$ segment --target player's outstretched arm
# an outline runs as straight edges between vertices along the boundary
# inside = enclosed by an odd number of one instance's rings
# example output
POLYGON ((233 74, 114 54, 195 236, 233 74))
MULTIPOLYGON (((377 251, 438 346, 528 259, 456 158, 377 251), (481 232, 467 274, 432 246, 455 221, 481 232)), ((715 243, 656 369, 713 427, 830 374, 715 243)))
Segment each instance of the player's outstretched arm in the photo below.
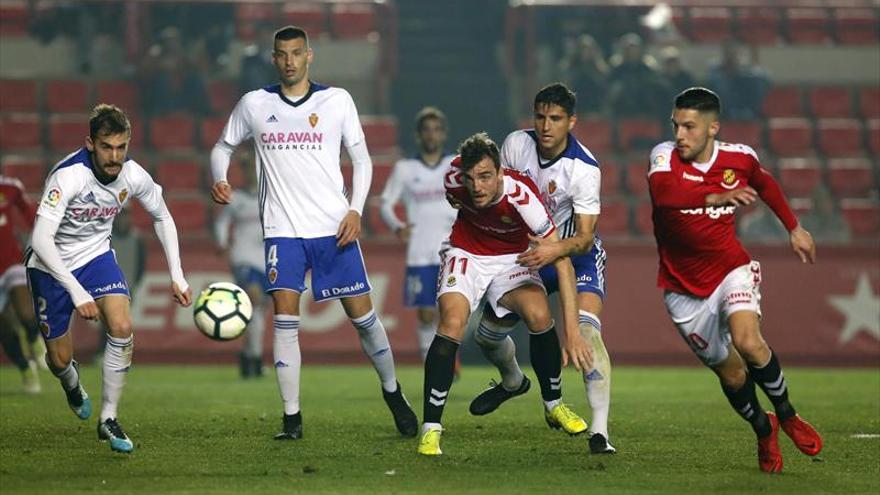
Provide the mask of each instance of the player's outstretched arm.
MULTIPOLYGON (((554 264, 558 274, 559 289, 563 320, 562 352, 563 366, 568 366, 569 359, 578 371, 588 370, 592 365, 592 354, 589 346, 586 341, 581 335, 578 325, 579 320, 576 293, 576 279, 573 265, 568 257, 557 258, 554 264)), ((558 236, 555 231, 548 239, 558 241, 558 236)))
POLYGON ((68 291, 78 314, 83 318, 97 321, 99 314, 98 308, 94 300, 78 281, 64 263, 55 244, 54 238, 60 224, 60 221, 37 215, 31 242, 31 246, 34 252, 53 277, 68 291))
POLYGON ((179 304, 187 307, 191 302, 191 291, 185 279, 181 264, 177 229, 173 219, 162 196, 162 188, 154 182, 147 172, 137 166, 135 173, 136 188, 134 194, 154 220, 154 229, 165 253, 166 258, 172 283, 172 295, 179 304))
POLYGON ((792 248, 797 255, 801 259, 802 263, 806 263, 815 264, 816 260, 816 247, 812 235, 805 229, 799 225, 790 231, 790 243, 792 248))

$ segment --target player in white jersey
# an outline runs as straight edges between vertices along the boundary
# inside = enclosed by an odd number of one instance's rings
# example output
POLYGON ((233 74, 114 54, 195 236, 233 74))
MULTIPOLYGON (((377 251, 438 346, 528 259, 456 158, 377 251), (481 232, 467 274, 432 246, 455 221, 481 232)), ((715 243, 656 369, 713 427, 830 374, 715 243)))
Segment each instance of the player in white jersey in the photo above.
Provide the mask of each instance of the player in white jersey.
MULTIPOLYGON (((583 377, 592 412, 589 446, 593 454, 612 454, 616 449, 609 443, 608 418, 610 403, 610 361, 601 336, 600 315, 605 294, 605 263, 606 255, 596 229, 600 207, 600 187, 601 177, 598 161, 570 132, 576 121, 574 93, 560 82, 543 87, 536 95, 534 102, 534 129, 514 131, 506 138, 501 151, 502 166, 520 171, 534 179, 560 231, 558 243, 537 239, 534 248, 519 257, 520 264, 539 270, 548 292, 555 292, 558 286, 556 269, 549 264, 561 256, 569 256, 576 270, 579 314, 581 333, 593 348, 593 368, 584 371, 583 377)), ((508 318, 503 320, 486 311, 478 329, 476 340, 487 357, 498 347, 513 347, 513 340, 505 336, 507 328, 517 320, 508 318)), ((497 408, 508 396, 489 389, 474 400, 470 411, 475 414, 485 414, 497 408)), ((501 370, 515 368, 515 363, 495 363, 501 370)), ((509 352, 511 359, 515 360, 515 353, 509 352)))
POLYGON ((300 294, 306 290, 305 274, 311 270, 312 289, 316 302, 339 298, 347 315, 358 332, 362 348, 371 360, 379 376, 385 401, 392 413, 397 428, 404 436, 416 436, 418 422, 396 379, 393 357, 386 333, 374 310, 369 294, 371 289, 358 242, 362 212, 371 181, 372 165, 354 102, 345 89, 319 85, 309 80, 308 73, 313 57, 306 32, 299 27, 287 26, 275 32, 273 58, 281 83, 245 94, 236 106, 211 154, 213 180, 212 197, 219 204, 229 204, 232 190, 225 178, 234 147, 247 139, 254 138, 268 289, 274 304, 274 364, 284 406, 283 429, 275 438, 281 440, 302 438, 302 424, 299 397, 301 358, 298 340, 300 294), (353 170, 351 200, 346 199, 339 159, 342 143, 352 160, 353 170))
POLYGON ((444 177, 454 156, 444 153, 443 147, 447 136, 447 117, 437 108, 425 107, 416 115, 416 133, 419 151, 415 157, 402 159, 395 163, 392 173, 382 193, 382 218, 402 242, 408 242, 404 296, 404 306, 417 308, 419 349, 423 360, 434 337, 437 317, 436 304, 436 281, 440 266, 440 247, 449 232, 456 217, 456 212, 445 199, 444 177), (407 222, 400 220, 394 210, 395 205, 402 200, 405 206, 407 222))
POLYGON ((54 167, 47 178, 26 260, 28 279, 41 332, 46 343, 48 366, 61 382, 70 407, 80 419, 87 420, 91 413, 91 401, 80 383, 77 364, 73 359, 73 343, 69 328, 74 311, 82 318, 102 321, 108 332, 103 364, 102 406, 98 426, 98 439, 109 440, 112 451, 131 452, 135 446, 117 421, 117 407, 132 360, 133 342, 128 285, 109 245, 114 217, 135 197, 153 217, 156 232, 165 252, 171 278, 171 291, 175 300, 182 306, 191 305, 191 291, 182 272, 175 224, 162 197, 162 189, 138 163, 126 156, 132 127, 120 108, 100 103, 91 113, 85 147, 69 155, 54 167))
POLYGON ((235 191, 230 204, 220 212, 215 223, 215 237, 219 248, 224 255, 228 257, 236 284, 245 289, 254 306, 253 315, 244 338, 243 348, 239 356, 241 378, 261 377, 263 373, 262 359, 265 322, 265 291, 267 287, 263 257, 263 239, 260 218, 260 208, 254 167, 246 161, 241 163, 246 186, 235 191))

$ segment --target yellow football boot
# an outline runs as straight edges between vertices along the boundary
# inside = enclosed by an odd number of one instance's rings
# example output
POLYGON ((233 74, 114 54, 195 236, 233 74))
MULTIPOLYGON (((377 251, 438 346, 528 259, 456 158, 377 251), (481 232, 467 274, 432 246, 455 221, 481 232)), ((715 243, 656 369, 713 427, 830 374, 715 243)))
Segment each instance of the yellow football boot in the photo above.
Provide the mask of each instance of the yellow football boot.
POLYGON ((567 405, 560 403, 548 412, 545 408, 545 419, 549 427, 556 429, 561 429, 570 435, 578 435, 587 431, 588 427, 587 422, 568 407, 567 405))
POLYGON ((418 450, 418 454, 429 456, 438 456, 443 454, 440 448, 440 440, 442 433, 442 428, 432 427, 422 433, 419 441, 418 450))

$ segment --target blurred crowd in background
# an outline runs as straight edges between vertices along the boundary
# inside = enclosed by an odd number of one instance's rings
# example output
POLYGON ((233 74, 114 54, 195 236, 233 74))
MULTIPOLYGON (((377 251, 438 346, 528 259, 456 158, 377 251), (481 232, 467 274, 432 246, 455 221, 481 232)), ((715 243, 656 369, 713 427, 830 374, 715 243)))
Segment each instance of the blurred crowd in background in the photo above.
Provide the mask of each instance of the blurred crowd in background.
MULTIPOLYGON (((208 235, 212 211, 207 199, 207 153, 240 94, 276 81, 270 55, 273 31, 285 23, 300 24, 310 32, 315 50, 314 78, 348 88, 356 99, 376 167, 372 195, 380 193, 394 160, 414 151, 412 119, 417 108, 436 104, 450 116, 450 152, 459 138, 484 129, 500 142, 513 129, 530 125, 530 97, 539 86, 559 79, 577 91, 579 123, 574 132, 597 155, 603 166, 603 214, 599 229, 609 237, 643 242, 651 237, 644 169, 650 146, 670 137, 668 122, 671 100, 680 90, 702 84, 718 93, 723 101, 722 139, 751 145, 785 189, 805 225, 825 243, 876 242, 880 237, 880 96, 878 10, 870 1, 801 9, 797 2, 735 2, 723 7, 706 7, 698 2, 673 2, 671 6, 622 2, 487 2, 485 10, 462 0, 437 5, 430 1, 370 2, 218 2, 2 0, 0 8, 0 84, 0 162, 6 175, 20 175, 31 193, 38 193, 45 171, 82 139, 64 139, 99 98, 121 98, 136 127, 133 153, 169 182, 170 207, 186 209, 188 236, 208 235), (862 73, 822 67, 829 59, 864 68, 862 73), (799 61, 809 49, 816 53, 816 67, 797 67, 799 61), (33 91, 31 106, 20 91, 33 91)), ((749 242, 787 242, 780 223, 761 206, 739 215, 741 233, 749 242)), ((368 239, 392 239, 380 220, 375 196, 365 217, 368 239)), ((135 211, 135 225, 144 223, 135 211)))

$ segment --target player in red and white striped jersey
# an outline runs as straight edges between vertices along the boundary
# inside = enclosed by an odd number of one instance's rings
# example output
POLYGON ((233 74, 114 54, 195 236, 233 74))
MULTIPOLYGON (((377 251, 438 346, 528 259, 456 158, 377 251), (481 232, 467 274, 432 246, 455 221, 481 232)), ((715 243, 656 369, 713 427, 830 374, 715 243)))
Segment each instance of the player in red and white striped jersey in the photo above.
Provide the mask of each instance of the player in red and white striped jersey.
MULTIPOLYGON (((496 315, 518 314, 529 328, 531 361, 539 382, 548 424, 575 434, 587 431, 586 423, 561 402, 561 367, 570 357, 579 370, 590 365, 589 349, 579 335, 574 270, 568 257, 557 259, 554 265, 559 272, 565 341, 562 349, 551 317, 544 286, 538 273, 517 263, 517 256, 528 249, 530 240, 547 238, 557 240, 556 228, 533 181, 518 172, 501 168, 498 147, 486 134, 480 133, 466 139, 444 180, 450 202, 459 209, 448 243, 441 252, 442 263, 438 281, 439 326, 425 360, 424 419, 418 452, 424 455, 440 455, 441 417, 453 379, 455 358, 469 318, 484 296, 496 315)), ((507 393, 510 397, 525 393, 531 384, 527 379, 522 379, 520 389, 507 393)))
POLYGON ((735 410, 750 423, 758 438, 759 467, 766 472, 781 472, 783 463, 777 440, 780 426, 804 454, 817 455, 822 447, 822 440, 813 427, 798 416, 788 397, 787 385, 778 358, 764 340, 760 328, 760 264, 749 256, 736 237, 734 219, 736 207, 751 204, 759 197, 767 203, 789 232, 791 247, 804 263, 815 263, 815 245, 810 234, 800 226, 776 181, 762 168, 754 151, 748 146, 717 141, 721 103, 716 94, 704 88, 691 88, 676 96, 672 119, 675 141, 658 144, 651 153, 648 177, 653 207, 654 232, 660 258, 658 285, 665 290, 665 305, 681 335, 699 358, 719 376, 724 393, 735 410), (756 382, 773 404, 776 414, 762 411, 755 392, 756 382))

